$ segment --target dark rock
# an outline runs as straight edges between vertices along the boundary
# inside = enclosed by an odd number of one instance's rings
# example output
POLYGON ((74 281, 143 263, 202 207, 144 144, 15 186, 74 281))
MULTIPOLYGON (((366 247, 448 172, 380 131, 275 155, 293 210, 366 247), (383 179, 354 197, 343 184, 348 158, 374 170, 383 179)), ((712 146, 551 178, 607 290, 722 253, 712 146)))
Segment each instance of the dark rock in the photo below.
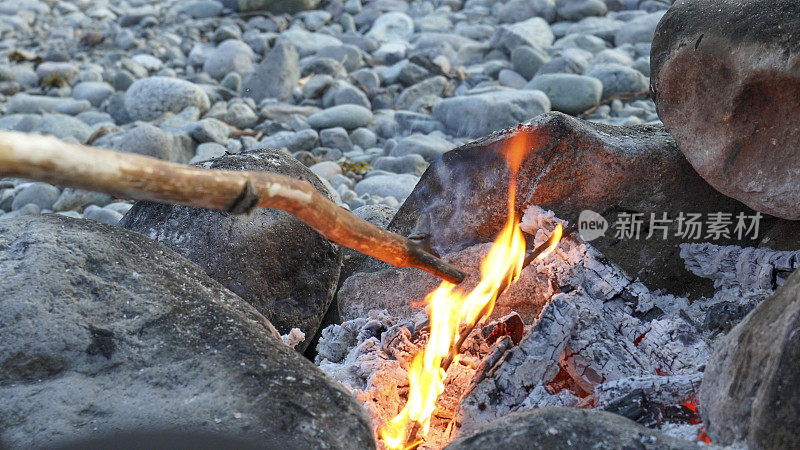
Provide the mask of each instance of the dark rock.
POLYGON ((800 426, 800 372, 796 369, 800 356, 800 273, 796 271, 774 295, 761 303, 738 325, 718 343, 706 368, 700 391, 701 415, 709 436, 715 444, 728 445, 743 441, 752 449, 800 448, 800 436, 797 431, 800 426))
MULTIPOLYGON (((337 284, 342 251, 289 213, 271 209, 257 209, 249 215, 233 215, 222 212, 188 207, 147 202, 137 202, 120 222, 120 226, 139 232, 172 248, 202 267, 214 278, 247 301, 263 314, 284 334, 296 326, 309 337, 313 336, 332 299, 337 284)), ((328 198, 333 199, 317 176, 293 158, 278 150, 265 149, 246 153, 229 155, 198 164, 203 167, 217 169, 266 171, 307 180, 328 198)), ((305 349, 307 342, 299 344, 298 351, 305 349)))
POLYGON ((800 3, 791 0, 734 2, 716 0, 676 1, 660 22, 652 44, 651 61, 652 92, 660 117, 692 165, 716 189, 760 211, 791 220, 800 219, 800 190, 796 188, 800 183, 800 133, 795 120, 800 108, 800 78, 797 71, 797 62, 800 58, 800 36, 792 22, 800 13, 800 3))
MULTIPOLYGON (((616 127, 590 123, 558 113, 549 113, 527 122, 523 128, 537 143, 524 158, 519 176, 517 206, 519 213, 531 203, 552 210, 560 217, 573 222, 584 209, 607 213, 605 217, 612 219, 620 212, 642 213, 648 221, 651 213, 667 213, 673 220, 681 212, 713 213, 721 212, 754 214, 748 208, 736 201, 721 195, 696 174, 661 126, 616 127)), ((406 236, 413 231, 431 233, 433 247, 443 255, 478 243, 491 242, 505 222, 508 174, 502 153, 503 145, 514 130, 506 130, 457 148, 435 159, 395 217, 389 229, 406 236)), ((615 239, 613 228, 602 238, 592 241, 608 258, 652 289, 665 289, 671 293, 696 296, 713 292, 710 280, 701 279, 685 269, 678 244, 686 241, 675 236, 677 222, 673 222, 666 240, 644 239, 645 229, 640 239, 615 239)), ((753 241, 722 239, 717 244, 752 245, 753 241)))
POLYGON ((247 75, 244 79, 242 87, 242 95, 252 98, 258 103, 265 98, 276 98, 280 100, 285 100, 291 97, 293 89, 297 86, 300 76, 299 61, 297 52, 292 45, 285 42, 278 43, 264 58, 254 71, 247 75))
POLYGON ((645 427, 615 414, 601 411, 570 408, 542 408, 509 414, 466 436, 459 438, 445 448, 449 450, 464 450, 498 448, 509 450, 545 449, 550 450, 585 448, 654 449, 696 449, 695 443, 678 439, 645 427))
POLYGON ((0 398, 0 438, 5 444, 20 448, 54 447, 58 440, 96 437, 124 431, 163 429, 165 425, 184 431, 221 434, 264 442, 279 441, 284 448, 374 448, 372 433, 362 409, 341 386, 327 379, 317 368, 281 342, 271 324, 252 307, 205 274, 202 269, 167 248, 134 232, 96 222, 53 215, 19 217, 0 222, 0 288, 4 294, 0 299, 0 398))

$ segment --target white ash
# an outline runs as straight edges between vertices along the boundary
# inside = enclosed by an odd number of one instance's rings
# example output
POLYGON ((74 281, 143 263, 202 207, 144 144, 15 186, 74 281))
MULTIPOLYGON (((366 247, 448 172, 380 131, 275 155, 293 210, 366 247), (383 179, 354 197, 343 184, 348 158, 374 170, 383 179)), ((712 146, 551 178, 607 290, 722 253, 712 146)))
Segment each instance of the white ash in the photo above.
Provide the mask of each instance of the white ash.
POLYGON ((296 328, 292 328, 289 333, 285 335, 281 335, 281 338, 284 344, 294 349, 297 345, 305 340, 305 334, 300 329, 296 328))
MULTIPOLYGON (((567 236, 551 254, 525 268, 520 278, 541 281, 541 285, 530 283, 516 295, 535 301, 545 291, 551 298, 534 321, 525 325, 527 334, 516 347, 507 336, 498 340, 490 347, 474 333, 466 344, 463 357, 447 371, 446 390, 438 404, 426 444, 435 446, 518 409, 552 406, 600 407, 641 388, 652 402, 665 406, 677 406, 695 397, 715 332, 709 331, 707 319, 720 304, 755 305, 775 288, 775 284, 765 284, 765 280, 797 264, 796 254, 696 245, 682 249, 691 270, 717 280, 720 288, 714 297, 695 301, 651 291, 605 258, 597 249, 573 236, 567 236)), ((418 310, 416 319, 399 319, 373 310, 368 318, 360 318, 327 328, 322 334, 317 363, 324 371, 350 388, 372 415, 375 428, 391 418, 404 406, 408 389, 407 368, 413 355, 421 350, 426 340, 423 311, 418 310)), ((567 225, 550 212, 534 206, 527 208, 520 227, 533 238, 533 246, 544 242, 558 223, 567 225)), ((676 433, 696 432, 696 428, 675 427, 676 433)))
POLYGON ((602 407, 614 401, 631 393, 640 388, 650 401, 663 405, 678 405, 694 399, 702 379, 702 374, 696 373, 688 375, 663 376, 651 375, 631 377, 608 382, 598 386, 595 391, 595 406, 602 407))
POLYGON ((738 287, 748 291, 768 290, 772 291, 778 288, 792 272, 800 266, 800 251, 779 251, 766 248, 744 248, 737 246, 721 246, 708 243, 686 243, 681 245, 680 256, 684 259, 687 269, 699 276, 714 280, 715 287, 722 288, 738 287))

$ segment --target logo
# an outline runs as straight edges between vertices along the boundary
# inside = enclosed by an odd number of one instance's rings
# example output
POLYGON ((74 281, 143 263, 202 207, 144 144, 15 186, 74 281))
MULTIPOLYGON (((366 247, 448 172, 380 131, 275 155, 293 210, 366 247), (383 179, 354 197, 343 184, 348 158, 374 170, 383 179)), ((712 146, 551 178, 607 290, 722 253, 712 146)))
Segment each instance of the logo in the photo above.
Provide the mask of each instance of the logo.
POLYGON ((578 223, 578 229, 580 236, 584 241, 588 242, 604 236, 609 227, 608 221, 598 213, 591 210, 585 210, 580 213, 578 223))

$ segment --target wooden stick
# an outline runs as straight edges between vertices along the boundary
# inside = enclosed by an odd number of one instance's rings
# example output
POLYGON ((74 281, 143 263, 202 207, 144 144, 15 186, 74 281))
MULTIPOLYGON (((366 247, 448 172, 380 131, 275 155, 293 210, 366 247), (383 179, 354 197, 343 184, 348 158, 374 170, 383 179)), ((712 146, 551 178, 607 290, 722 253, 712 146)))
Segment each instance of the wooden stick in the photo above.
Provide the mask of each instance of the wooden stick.
POLYGON ((467 276, 464 272, 425 251, 409 239, 379 228, 331 202, 307 182, 271 173, 206 169, 169 162, 137 154, 118 152, 63 142, 53 137, 15 132, 0 132, 0 176, 11 176, 37 180, 59 185, 107 193, 122 198, 179 204, 225 211, 236 214, 246 213, 257 207, 281 209, 293 214, 332 242, 348 247, 397 267, 416 267, 451 283, 459 283, 467 276))

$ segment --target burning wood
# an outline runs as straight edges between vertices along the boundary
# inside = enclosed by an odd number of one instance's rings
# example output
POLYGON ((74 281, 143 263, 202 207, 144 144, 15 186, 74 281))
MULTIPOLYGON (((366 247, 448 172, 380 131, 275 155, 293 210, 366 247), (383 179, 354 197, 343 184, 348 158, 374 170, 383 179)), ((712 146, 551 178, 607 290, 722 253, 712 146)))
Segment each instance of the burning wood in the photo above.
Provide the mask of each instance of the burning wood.
POLYGON ((452 283, 460 283, 466 275, 460 270, 425 251, 415 242, 372 225, 326 199, 307 182, 269 173, 214 170, 210 170, 168 162, 136 154, 117 152, 64 142, 52 137, 13 132, 0 132, 0 176, 13 176, 49 182, 68 187, 80 188, 107 193, 124 198, 172 203, 222 210, 235 214, 246 213, 256 207, 281 209, 293 214, 330 240, 399 267, 416 267, 452 283))

